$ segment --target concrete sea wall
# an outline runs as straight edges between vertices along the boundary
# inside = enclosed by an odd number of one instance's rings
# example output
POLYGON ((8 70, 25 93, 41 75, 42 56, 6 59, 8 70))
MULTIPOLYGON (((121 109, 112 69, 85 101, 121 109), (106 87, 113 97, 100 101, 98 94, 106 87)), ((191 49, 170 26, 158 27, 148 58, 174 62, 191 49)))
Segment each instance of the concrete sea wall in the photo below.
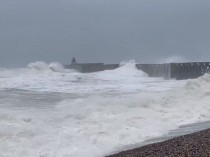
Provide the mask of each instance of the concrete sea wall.
POLYGON ((196 78, 201 76, 205 74, 205 73, 209 73, 210 71, 210 62, 191 62, 189 63, 171 63, 170 66, 171 67, 170 78, 175 78, 179 80, 192 78, 196 78))
POLYGON ((65 68, 72 69, 74 69, 78 71, 83 73, 87 73, 101 71, 105 70, 104 67, 104 63, 84 63, 80 64, 76 63, 77 64, 65 65, 65 68))
MULTIPOLYGON (((155 64, 136 64, 137 69, 141 70, 148 74, 151 77, 162 77, 167 79, 171 79, 171 78, 179 80, 186 79, 190 79, 199 77, 205 74, 210 72, 210 62, 191 62, 189 63, 175 63, 155 64)), ((80 64, 78 63, 74 63, 76 64, 65 65, 65 68, 72 69, 74 69, 80 72, 85 73, 95 72, 99 71, 108 70, 112 70, 117 68, 121 65, 117 64, 113 64, 95 63, 84 63, 80 64)))
POLYGON ((137 69, 141 70, 148 74, 151 77, 163 77, 167 79, 171 78, 171 65, 169 64, 136 64, 137 69))

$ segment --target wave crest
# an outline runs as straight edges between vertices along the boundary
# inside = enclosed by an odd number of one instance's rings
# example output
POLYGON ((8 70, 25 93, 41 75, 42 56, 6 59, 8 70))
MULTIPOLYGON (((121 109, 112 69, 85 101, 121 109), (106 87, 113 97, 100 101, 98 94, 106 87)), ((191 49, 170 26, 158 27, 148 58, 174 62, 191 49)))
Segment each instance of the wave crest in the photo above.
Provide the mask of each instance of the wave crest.
POLYGON ((131 82, 137 79, 138 80, 142 78, 144 78, 148 76, 145 72, 142 71, 137 69, 136 66, 135 61, 131 60, 133 61, 125 62, 121 62, 120 67, 116 69, 112 70, 107 70, 95 73, 96 77, 101 79, 112 80, 119 80, 117 81, 124 80, 126 82, 131 82))
POLYGON ((64 70, 63 66, 59 63, 55 62, 53 62, 49 64, 46 63, 42 61, 38 61, 28 64, 27 68, 28 66, 28 68, 37 70, 42 71, 50 70, 51 71, 60 72, 64 71, 64 70))

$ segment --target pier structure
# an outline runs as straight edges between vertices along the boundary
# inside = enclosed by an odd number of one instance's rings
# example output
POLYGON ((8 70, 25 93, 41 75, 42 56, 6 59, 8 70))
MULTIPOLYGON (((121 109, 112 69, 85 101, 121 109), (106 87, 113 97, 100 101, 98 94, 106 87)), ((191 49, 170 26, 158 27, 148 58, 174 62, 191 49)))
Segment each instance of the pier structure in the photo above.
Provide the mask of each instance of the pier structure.
MULTIPOLYGON (((190 62, 186 63, 175 63, 155 64, 136 64, 136 68, 143 71, 149 75, 147 76, 154 77, 162 77, 166 79, 175 79, 179 80, 188 79, 198 78, 206 73, 210 73, 210 62, 190 62)), ((113 64, 95 63, 77 63, 75 58, 72 58, 72 63, 68 65, 64 65, 65 68, 70 69, 74 69, 80 72, 84 73, 99 72, 97 71, 112 70, 117 68, 121 65, 117 64, 113 64)))

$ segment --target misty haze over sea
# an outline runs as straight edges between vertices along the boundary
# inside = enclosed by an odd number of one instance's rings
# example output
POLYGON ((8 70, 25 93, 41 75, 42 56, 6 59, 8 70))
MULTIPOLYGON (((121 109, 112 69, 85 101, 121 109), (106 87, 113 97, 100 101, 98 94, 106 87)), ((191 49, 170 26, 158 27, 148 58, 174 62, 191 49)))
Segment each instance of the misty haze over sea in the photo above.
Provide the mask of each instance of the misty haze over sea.
POLYGON ((116 63, 133 59, 138 63, 151 63, 163 61, 172 56, 177 56, 189 61, 209 61, 210 57, 210 48, 209 44, 210 38, 210 34, 209 30, 210 24, 209 18, 210 12, 210 0, 175 0, 171 1, 165 0, 81 0, 63 0, 59 1, 53 0, 28 0, 20 0, 16 1, 0 0, 0 18, 1 22, 0 29, 0 67, 21 67, 26 65, 31 62, 39 61, 52 62, 56 61, 64 64, 68 64, 73 56, 77 58, 79 62, 93 62, 116 63))

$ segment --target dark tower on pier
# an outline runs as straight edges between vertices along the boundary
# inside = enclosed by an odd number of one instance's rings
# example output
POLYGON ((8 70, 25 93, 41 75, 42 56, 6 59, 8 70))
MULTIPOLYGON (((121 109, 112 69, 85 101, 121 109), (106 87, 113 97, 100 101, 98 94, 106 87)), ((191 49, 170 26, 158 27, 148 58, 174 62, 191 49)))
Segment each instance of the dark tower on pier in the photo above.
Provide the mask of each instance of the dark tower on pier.
POLYGON ((73 57, 71 63, 72 64, 77 64, 75 57, 73 57))

